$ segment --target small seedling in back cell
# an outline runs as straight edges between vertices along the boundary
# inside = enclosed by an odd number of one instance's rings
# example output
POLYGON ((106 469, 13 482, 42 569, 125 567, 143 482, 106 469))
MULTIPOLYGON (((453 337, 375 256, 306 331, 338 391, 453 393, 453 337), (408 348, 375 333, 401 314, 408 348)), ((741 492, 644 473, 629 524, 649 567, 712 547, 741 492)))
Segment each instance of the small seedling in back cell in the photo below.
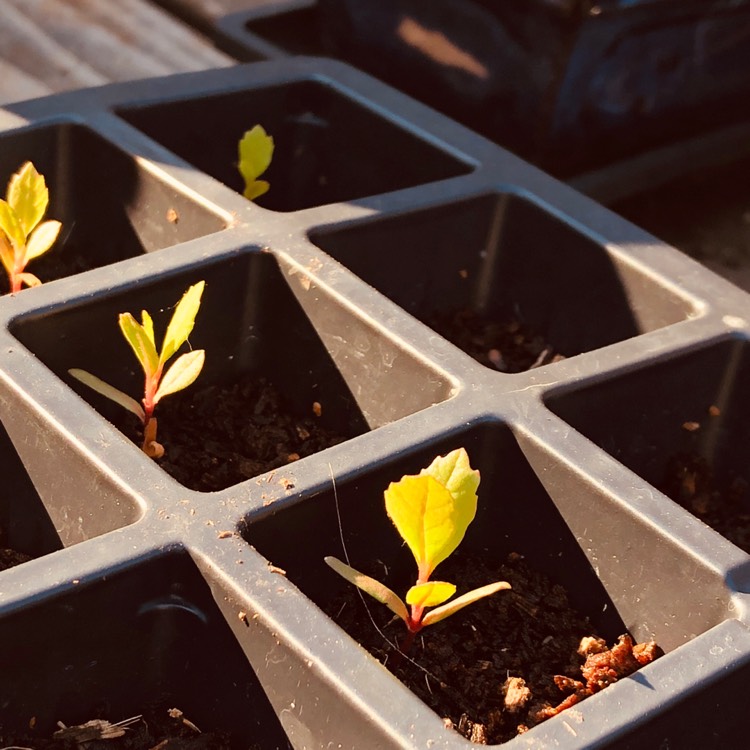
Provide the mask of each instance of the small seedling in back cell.
POLYGON ((179 356, 165 373, 163 368, 187 339, 193 328, 205 283, 201 281, 188 289, 177 305, 171 318, 162 344, 161 351, 157 352, 152 318, 144 309, 141 314, 142 323, 138 323, 130 313, 122 313, 119 317, 119 325, 123 335, 133 350, 145 374, 144 396, 140 404, 133 398, 84 370, 78 369, 69 370, 70 374, 97 392, 137 415, 143 426, 143 438, 142 450, 151 458, 160 458, 164 453, 164 448, 156 441, 157 421, 153 415, 157 403, 165 396, 182 390, 194 382, 202 370, 205 358, 205 350, 196 350, 179 356))
POLYGON ((26 265, 32 260, 46 253, 57 239, 61 226, 61 222, 53 220, 42 221, 49 202, 49 193, 43 176, 39 174, 31 162, 27 162, 9 179, 5 200, 0 200, 0 260, 8 276, 11 293, 19 292, 24 284, 29 287, 37 286, 42 283, 36 276, 25 271, 26 265))
POLYGON ((239 143, 239 161, 238 168, 245 182, 244 197, 252 201, 269 191, 270 185, 266 180, 257 180, 270 166, 274 150, 274 142, 272 137, 268 135, 261 125, 256 125, 251 129, 246 131, 239 143))
POLYGON ((391 483, 384 494, 387 513, 414 556, 418 570, 416 583, 407 592, 405 602, 382 583, 359 572, 334 557, 326 557, 325 562, 347 580, 385 605, 407 624, 408 636, 402 647, 406 650, 417 632, 448 617, 474 602, 511 586, 506 582, 496 582, 476 589, 448 602, 457 590, 454 584, 429 579, 438 565, 450 556, 460 543, 476 513, 477 499, 476 491, 480 480, 479 472, 471 468, 466 451, 462 448, 453 451, 444 457, 439 456, 417 476, 403 476, 400 481, 391 483), (425 608, 437 607, 426 613, 425 608))

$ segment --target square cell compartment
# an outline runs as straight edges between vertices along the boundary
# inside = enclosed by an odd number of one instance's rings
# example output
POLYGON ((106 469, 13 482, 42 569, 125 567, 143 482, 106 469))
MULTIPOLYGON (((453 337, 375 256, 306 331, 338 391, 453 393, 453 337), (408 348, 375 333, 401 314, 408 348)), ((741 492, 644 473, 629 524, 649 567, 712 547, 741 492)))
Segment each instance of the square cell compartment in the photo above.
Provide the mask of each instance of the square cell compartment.
MULTIPOLYGON (((551 350, 569 356, 606 346, 685 319, 692 311, 691 304, 645 271, 626 263, 540 205, 514 194, 488 194, 390 217, 363 220, 344 225, 317 227, 310 232, 311 241, 417 318, 439 330, 454 311, 467 311, 493 323, 514 319, 542 337, 551 350)), ((462 331, 454 329, 451 337, 460 347, 473 348, 462 331)), ((489 361, 484 350, 474 355, 486 365, 489 361)))
POLYGON ((471 171, 471 167, 340 92, 330 84, 318 81, 300 81, 287 84, 152 105, 122 108, 117 113, 134 126, 191 164, 240 193, 245 187, 237 169, 239 141, 245 131, 259 123, 274 138, 275 148, 272 164, 263 177, 270 182, 271 190, 257 201, 259 205, 277 211, 293 211, 320 205, 354 200, 465 174, 471 171))
MULTIPOLYGON (((173 307, 187 288, 202 279, 207 283, 190 342, 192 349, 206 349, 205 367, 194 384, 181 393, 167 397, 156 409, 157 419, 178 399, 206 386, 222 387, 246 379, 264 377, 281 393, 291 414, 312 416, 319 403, 319 425, 343 437, 352 437, 447 399, 452 394, 452 382, 313 285, 308 277, 280 265, 271 253, 249 251, 194 267, 156 281, 149 281, 17 319, 11 326, 12 333, 47 366, 114 423, 122 424, 122 417, 136 421, 126 411, 68 376, 69 368, 82 368, 134 397, 142 395, 143 373, 118 327, 118 314, 129 310, 140 319, 140 310, 149 310, 153 316, 159 345, 173 307)), ((205 436, 199 424, 194 424, 196 444, 202 446, 205 436)), ((228 434, 222 432, 220 439, 232 441, 228 434)))
POLYGON ((46 218, 59 220, 63 226, 57 242, 47 254, 31 262, 27 268, 44 282, 119 261, 219 231, 225 227, 225 221, 218 215, 150 172, 135 159, 93 131, 79 124, 61 123, 0 134, 0 183, 4 195, 8 179, 27 161, 32 161, 38 171, 45 177, 50 197, 46 218))
MULTIPOLYGON (((530 441, 519 443, 507 426, 497 423, 474 427, 460 434, 375 466, 351 480, 337 480, 336 489, 288 502, 281 508, 270 507, 246 518, 242 533, 245 539, 274 565, 286 570, 286 577, 336 621, 340 594, 350 585, 328 568, 322 559, 329 554, 345 560, 340 535, 344 537, 352 566, 360 570, 378 569, 373 574, 402 596, 414 579, 414 560, 385 514, 383 489, 406 473, 416 473, 436 456, 463 444, 481 475, 477 515, 453 558, 473 552, 491 564, 504 562, 510 553, 520 554, 530 566, 564 587, 575 610, 588 617, 594 629, 611 643, 628 629, 638 641, 654 638, 668 652, 731 618, 729 596, 720 577, 672 542, 669 536, 632 513, 567 467, 542 446, 530 441), (554 475, 557 489, 539 481, 539 471, 545 480, 554 475), (685 578, 690 580, 690 596, 685 599, 685 578)), ((451 628, 462 628, 463 611, 451 618, 451 628)), ((440 636, 427 627, 423 639, 440 636)), ((383 606, 367 599, 370 611, 383 606)), ((367 611, 361 607, 362 622, 369 623, 367 611)), ((397 638, 398 624, 388 631, 397 638)), ((440 567, 434 577, 441 580, 440 567)))
POLYGON ((551 410, 646 481, 670 495, 699 517, 750 553, 750 475, 747 458, 750 453, 750 393, 746 385, 750 376, 750 346, 744 338, 730 338, 659 362, 646 363, 640 368, 593 383, 553 392, 545 401, 551 410), (723 493, 719 505, 735 509, 726 517, 715 517, 712 503, 707 503, 705 493, 723 493))
POLYGON ((71 727, 97 718, 115 723, 142 714, 160 717, 176 707, 203 732, 228 732, 231 738, 229 747, 245 750, 288 750, 290 746, 252 670, 213 598, 209 585, 186 553, 172 552, 116 572, 104 569, 93 581, 84 581, 62 594, 44 597, 5 611, 0 621, 0 737, 5 745, 14 743, 32 747, 56 730, 58 720, 71 727))

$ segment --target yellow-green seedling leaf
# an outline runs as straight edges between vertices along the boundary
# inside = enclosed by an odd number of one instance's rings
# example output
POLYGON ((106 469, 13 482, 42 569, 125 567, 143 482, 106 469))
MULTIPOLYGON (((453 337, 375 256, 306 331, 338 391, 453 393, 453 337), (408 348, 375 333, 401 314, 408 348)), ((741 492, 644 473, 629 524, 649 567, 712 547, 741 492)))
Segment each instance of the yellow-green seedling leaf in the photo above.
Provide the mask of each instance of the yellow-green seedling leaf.
POLYGON ((270 187, 268 182, 256 180, 269 168, 272 159, 274 148, 273 138, 269 136, 261 125, 257 125, 245 132, 239 143, 239 170, 245 182, 244 196, 250 200, 253 200, 266 192, 270 187))
POLYGON ((511 588, 510 584, 506 582, 496 582, 476 589, 463 595, 452 601, 427 613, 422 620, 422 626, 432 625, 454 614, 465 607, 481 599, 489 596, 501 590, 506 590, 511 588))
POLYGON ((41 223, 34 229, 29 238, 26 248, 26 260, 27 262, 46 253, 52 247, 58 236, 62 226, 60 222, 55 220, 49 220, 41 223))
POLYGON ((156 349, 153 320, 150 315, 146 310, 142 310, 141 314, 142 320, 142 326, 147 336, 150 340, 156 349))
POLYGON ((164 396, 180 391, 193 383, 200 373, 203 367, 205 359, 205 350, 197 350, 182 355, 176 360, 163 377, 153 400, 155 404, 164 396))
POLYGON ((154 345, 145 328, 129 313, 121 313, 119 317, 119 324, 121 331, 133 350, 147 377, 152 378, 159 365, 159 359, 154 345))
POLYGON ((28 272, 24 272, 17 275, 18 280, 29 287, 33 287, 40 286, 42 283, 40 279, 34 275, 28 272))
POLYGON ((383 584, 376 580, 363 574, 334 557, 328 556, 323 559, 332 569, 348 581, 378 601, 384 604, 396 615, 407 623, 409 622, 409 616, 407 608, 403 601, 391 590, 383 584))
POLYGON ((26 238, 41 220, 47 208, 49 200, 48 190, 43 176, 39 174, 31 162, 26 162, 11 178, 8 184, 7 195, 7 201, 14 211, 26 238))
POLYGON ((473 505, 476 511, 476 495, 480 480, 480 475, 478 471, 471 468, 468 455, 464 448, 459 448, 444 456, 437 456, 431 464, 420 472, 434 477, 437 481, 449 490, 457 502, 473 505))
POLYGON ((0 199, 0 227, 15 248, 23 248, 26 240, 26 236, 19 220, 14 210, 7 201, 0 199))
POLYGON ((415 585, 410 588, 406 595, 406 603, 413 606, 422 607, 433 607, 446 601, 455 594, 456 586, 450 583, 437 581, 431 581, 429 582, 415 585))
POLYGON ((145 418, 144 410, 141 405, 131 397, 102 380, 82 369, 74 368, 68 370, 69 374, 95 391, 137 415, 142 422, 145 418))
POLYGON ((473 496, 473 504, 462 497, 460 502, 433 476, 424 474, 416 476, 405 476, 398 482, 391 483, 385 493, 385 503, 387 512, 400 534, 411 550, 417 563, 419 572, 418 583, 426 582, 438 564, 444 560, 456 549, 476 511, 476 495, 473 496))
POLYGON ((200 281, 187 290, 177 305, 167 328, 159 359, 159 363, 163 366, 174 354, 187 339, 193 328, 196 316, 200 306, 201 298, 205 285, 205 281, 200 281))

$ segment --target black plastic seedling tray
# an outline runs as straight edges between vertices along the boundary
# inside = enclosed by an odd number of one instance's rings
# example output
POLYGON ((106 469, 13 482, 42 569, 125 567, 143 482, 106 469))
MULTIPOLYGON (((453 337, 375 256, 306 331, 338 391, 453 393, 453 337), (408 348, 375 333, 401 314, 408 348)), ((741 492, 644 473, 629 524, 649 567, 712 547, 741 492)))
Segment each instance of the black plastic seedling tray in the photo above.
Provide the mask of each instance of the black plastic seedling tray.
MULTIPOLYGON (((527 3, 517 13, 510 4, 495 9, 470 3, 446 0, 427 6, 398 0, 348 4, 343 0, 275 0, 221 16, 202 26, 223 48, 241 60, 279 59, 293 55, 332 55, 347 60, 531 160, 612 209, 747 289, 745 196, 743 162, 750 152, 750 128, 743 90, 750 86, 742 59, 748 48, 743 43, 750 14, 745 3, 614 2, 596 5, 596 11, 574 1, 527 3), (487 84, 471 84, 469 72, 432 62, 428 49, 412 50, 397 30, 407 17, 425 24, 424 39, 461 40, 494 70, 503 67, 499 27, 511 29, 511 35, 530 28, 537 50, 525 63, 529 76, 538 69, 540 86, 550 64, 559 68, 547 84, 561 93, 547 96, 537 113, 516 111, 505 101, 500 105, 503 124, 497 122, 487 84), (552 38, 560 40, 569 34, 568 49, 554 60, 552 38), (582 151, 570 144, 583 137, 582 151), (523 145, 519 133, 531 139, 523 145)), ((524 77, 506 70, 501 79, 519 84, 524 77)), ((526 85, 527 97, 538 96, 533 85, 526 85)))
POLYGON ((493 563, 515 553, 568 589, 572 602, 610 642, 627 629, 638 640, 656 639, 666 654, 633 675, 507 743, 507 748, 726 748, 746 745, 746 687, 750 674, 750 557, 658 490, 660 464, 687 439, 718 475, 743 472, 747 402, 742 390, 750 331, 750 298, 685 256, 482 138, 340 62, 300 58, 108 87, 15 104, 0 118, 0 163, 8 173, 29 158, 47 175, 53 198, 50 212, 69 228, 58 254, 75 238, 88 267, 0 301, 0 446, 5 486, 0 500, 0 547, 13 547, 36 558, 0 573, 0 736, 33 742, 60 721, 70 725, 96 718, 120 721, 153 704, 180 710, 203 731, 228 730, 238 748, 463 748, 468 744, 326 615, 347 585, 324 566, 323 556, 350 554, 354 565, 381 560, 401 571, 408 562, 382 506, 387 483, 417 471, 438 454, 464 445, 482 476, 478 515, 462 547, 493 563), (161 327, 182 291, 202 278, 208 283, 190 345, 207 350, 204 386, 260 376, 273 380, 296 412, 317 414, 343 440, 325 450, 209 493, 180 484, 122 433, 119 410, 68 376, 70 367, 83 367, 135 395, 142 381, 115 324, 118 312, 150 310, 161 327), (458 308, 496 320, 511 313, 566 358, 515 374, 480 363, 435 331, 433 318, 458 308), (233 164, 239 135, 258 121, 275 136, 278 155, 268 175, 272 190, 254 205, 241 198, 233 164))
POLYGON ((592 3, 581 0, 537 0, 496 4, 482 0, 433 0, 429 5, 415 0, 275 0, 215 18, 205 29, 233 56, 250 61, 301 54, 327 54, 354 64, 560 176, 569 177, 671 143, 748 119, 747 96, 750 86, 747 34, 750 28, 750 4, 746 1, 614 0, 592 3))

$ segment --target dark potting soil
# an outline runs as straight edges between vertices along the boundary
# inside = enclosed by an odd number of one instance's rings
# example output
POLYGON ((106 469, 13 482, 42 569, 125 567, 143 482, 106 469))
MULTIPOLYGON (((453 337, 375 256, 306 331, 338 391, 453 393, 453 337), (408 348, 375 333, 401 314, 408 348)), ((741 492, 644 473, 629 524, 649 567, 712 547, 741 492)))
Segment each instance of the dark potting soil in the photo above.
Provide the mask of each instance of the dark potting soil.
POLYGON ((712 528, 745 551, 750 553, 750 498, 748 481, 740 477, 735 477, 723 486, 716 479, 708 461, 695 451, 685 451, 673 455, 668 461, 660 488, 663 492, 712 528))
MULTIPOLYGON (((468 739, 481 744, 503 743, 655 659, 661 652, 653 642, 636 646, 627 634, 611 649, 593 633, 592 625, 572 608, 564 588, 528 566, 520 555, 511 554, 505 564, 489 564, 481 558, 460 555, 441 564, 437 578, 458 584, 459 593, 499 580, 509 581, 513 589, 499 592, 420 632, 409 650, 408 657, 401 654, 393 644, 401 643, 406 632, 403 623, 377 602, 367 598, 367 608, 382 634, 373 626, 357 589, 351 587, 327 607, 327 613, 452 727, 468 739)), ((410 583, 384 580, 381 571, 366 571, 400 592, 410 583)))
POLYGON ((483 365, 502 372, 511 373, 521 372, 564 359, 566 356, 554 350, 541 334, 514 318, 496 319, 483 316, 469 309, 462 309, 446 312, 436 312, 426 319, 426 324, 483 365))
MULTIPOLYGON (((311 403, 309 415, 294 414, 290 411, 278 390, 265 378, 246 378, 226 385, 193 386, 164 400, 156 410, 158 425, 157 441, 165 447, 165 454, 158 462, 171 476, 188 488, 199 491, 218 491, 344 441, 347 437, 333 432, 322 426, 320 415, 326 404, 311 403)), ((143 438, 138 424, 131 420, 117 425, 140 446, 143 438)))
POLYGON ((0 571, 2 571, 17 566, 34 558, 24 553, 8 548, 0 548, 0 571))
MULTIPOLYGON (((67 247, 63 248, 56 243, 46 254, 30 262, 25 270, 38 277, 44 283, 70 276, 90 270, 95 267, 79 252, 75 248, 67 247)), ((9 283, 4 269, 0 269, 0 294, 7 294, 9 290, 9 283)))
MULTIPOLYGON (((93 719, 81 725, 60 728, 50 736, 40 737, 31 733, 19 736, 4 733, 0 726, 0 746, 39 750, 128 750, 206 750, 247 750, 247 744, 238 742, 227 732, 203 732, 177 709, 148 710, 144 715, 115 724, 105 720, 93 719)), ((249 750, 259 750, 259 746, 251 744, 249 750)))

